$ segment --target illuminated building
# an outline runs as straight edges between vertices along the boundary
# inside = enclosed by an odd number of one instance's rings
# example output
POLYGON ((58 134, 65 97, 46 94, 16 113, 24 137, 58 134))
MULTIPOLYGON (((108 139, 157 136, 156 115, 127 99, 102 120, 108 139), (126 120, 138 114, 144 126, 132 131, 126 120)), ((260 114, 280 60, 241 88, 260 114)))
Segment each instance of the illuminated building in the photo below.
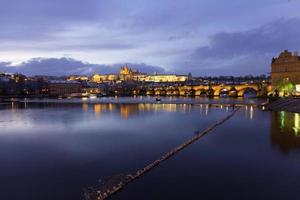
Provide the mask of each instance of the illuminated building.
POLYGON ((296 84, 296 88, 295 92, 297 96, 300 96, 300 84, 296 84))
POLYGON ((127 67, 128 66, 123 66, 125 67, 121 67, 120 71, 119 75, 120 73, 120 80, 125 81, 132 80, 133 73, 132 69, 127 67))
POLYGON ((11 78, 17 83, 23 82, 27 80, 27 77, 25 75, 19 74, 14 74, 10 76, 12 77, 11 78))
POLYGON ((122 67, 120 71, 120 79, 123 80, 133 80, 137 81, 154 82, 183 82, 188 80, 188 76, 183 75, 167 74, 162 74, 148 75, 144 73, 140 73, 139 71, 135 71, 130 68, 129 69, 126 65, 125 67, 122 67))
POLYGON ((122 67, 121 67, 119 75, 121 81, 143 81, 147 76, 147 74, 143 73, 142 73, 138 71, 133 70, 126 65, 122 67))
POLYGON ((147 75, 146 73, 142 73, 138 71, 132 69, 125 65, 120 68, 120 70, 119 75, 113 74, 108 74, 104 75, 98 74, 94 74, 92 77, 92 81, 98 83, 100 83, 110 81, 136 81, 153 82, 157 82, 155 83, 162 82, 184 82, 188 80, 188 76, 184 75, 168 74, 163 74, 147 75))
POLYGON ((103 74, 105 75, 98 74, 94 74, 92 77, 92 82, 99 83, 110 81, 117 81, 118 79, 118 75, 114 74, 103 74))
POLYGON ((49 95, 52 96, 64 96, 72 94, 80 93, 82 92, 82 88, 81 83, 80 83, 76 81, 56 81, 52 80, 54 81, 49 81, 49 86, 48 84, 49 90, 49 95))
POLYGON ((292 53, 286 50, 280 54, 279 57, 275 58, 272 59, 271 71, 272 85, 273 88, 279 90, 280 94, 280 96, 285 96, 290 94, 293 90, 298 89, 300 93, 300 57, 296 51, 296 53, 292 53))
POLYGON ((82 92, 86 94, 100 94, 102 92, 102 88, 100 87, 99 86, 97 83, 91 82, 85 82, 81 84, 82 86, 82 92))
POLYGON ((146 82, 184 82, 188 80, 188 76, 183 75, 167 74, 162 74, 160 75, 148 75, 145 79, 146 82))
POLYGON ((72 81, 88 81, 89 79, 89 77, 87 76, 82 76, 72 75, 70 76, 69 76, 67 80, 72 81))

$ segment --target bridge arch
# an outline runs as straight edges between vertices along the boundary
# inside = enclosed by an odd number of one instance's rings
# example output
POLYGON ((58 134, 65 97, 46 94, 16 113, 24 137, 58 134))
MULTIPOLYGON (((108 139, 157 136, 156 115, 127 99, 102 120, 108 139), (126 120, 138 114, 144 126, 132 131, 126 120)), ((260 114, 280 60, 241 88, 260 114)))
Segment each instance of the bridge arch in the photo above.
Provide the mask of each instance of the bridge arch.
POLYGON ((155 95, 158 96, 165 96, 167 93, 165 89, 163 88, 157 88, 155 91, 155 95))
POLYGON ((231 97, 237 97, 238 96, 238 92, 236 88, 233 86, 232 86, 228 92, 228 96, 231 97))
POLYGON ((176 88, 173 90, 173 94, 171 95, 175 96, 179 96, 180 94, 180 92, 178 88, 176 88))
POLYGON ((196 92, 196 90, 192 88, 189 90, 188 89, 188 94, 186 95, 191 96, 195 96, 196 92))
POLYGON ((244 97, 243 96, 248 93, 252 93, 256 95, 257 95, 259 91, 258 90, 257 88, 251 87, 246 87, 242 89, 241 88, 238 92, 238 96, 240 97, 244 97))
POLYGON ((209 98, 210 97, 214 96, 214 92, 215 92, 213 88, 210 88, 206 90, 206 94, 209 98))
POLYGON ((172 87, 168 87, 166 90, 166 95, 171 96, 173 95, 174 88, 172 87))
POLYGON ((152 88, 151 88, 146 91, 146 95, 151 96, 153 96, 155 94, 155 90, 152 88))
POLYGON ((139 89, 135 89, 131 91, 132 95, 140 95, 140 90, 139 89))
POLYGON ((146 88, 142 88, 140 91, 140 95, 147 95, 147 89, 146 88))
POLYGON ((220 85, 222 86, 216 86, 211 88, 214 90, 214 96, 219 96, 223 94, 228 96, 229 94, 229 90, 230 92, 231 88, 230 86, 226 86, 220 85))
POLYGON ((195 92, 195 95, 198 96, 207 96, 207 90, 206 90, 203 88, 199 89, 198 88, 195 92))

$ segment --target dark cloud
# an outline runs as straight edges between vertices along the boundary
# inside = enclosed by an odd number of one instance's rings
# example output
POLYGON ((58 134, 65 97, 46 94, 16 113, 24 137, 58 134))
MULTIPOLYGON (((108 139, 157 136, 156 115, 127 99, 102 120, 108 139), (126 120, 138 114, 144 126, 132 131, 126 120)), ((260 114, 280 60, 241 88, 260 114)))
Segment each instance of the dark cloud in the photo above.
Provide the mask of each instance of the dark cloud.
POLYGON ((70 44, 58 43, 54 45, 45 44, 39 43, 27 43, 22 45, 17 43, 16 44, 7 46, 3 45, 0 49, 1 50, 12 50, 12 51, 17 48, 20 50, 33 49, 36 51, 52 52, 56 52, 59 49, 67 52, 70 51, 82 51, 86 52, 91 51, 98 51, 103 50, 107 51, 122 50, 129 50, 138 48, 138 46, 136 45, 126 43, 118 42, 120 43, 115 42, 109 43, 105 42, 103 43, 99 42, 97 45, 97 43, 89 44, 70 44))
MULTIPOLYGON (((240 14, 245 11, 249 12, 257 7, 265 7, 270 8, 270 5, 278 4, 278 1, 272 0, 261 0, 245 1, 205 0, 201 1, 197 0, 188 0, 184 1, 180 0, 148 1, 150 0, 87 0, 53 0, 49 1, 33 0, 2 0, 0 8, 0 25, 1 29, 0 38, 17 39, 49 39, 50 35, 58 31, 63 31, 69 26, 78 26, 91 24, 110 29, 125 30, 136 34, 156 30, 171 32, 183 32, 192 30, 202 25, 206 26, 210 22, 215 22, 223 23, 227 16, 232 18, 240 14)), ((270 10, 269 15, 274 14, 270 10)), ((282 8, 281 12, 285 12, 282 8)), ((257 22, 257 19, 252 20, 257 22)))
POLYGON ((248 74, 250 73, 255 74, 270 72, 270 63, 273 56, 277 56, 279 52, 287 49, 295 51, 300 49, 300 18, 294 18, 292 19, 280 19, 267 24, 255 29, 241 32, 225 33, 220 33, 213 35, 210 39, 210 45, 200 47, 194 51, 186 61, 186 66, 191 66, 190 70, 194 71, 197 70, 199 74, 203 73, 218 74, 235 74, 239 73, 248 74))
MULTIPOLYGON (((13 62, 36 57, 57 57, 69 54, 80 59, 100 63, 121 62, 125 61, 135 63, 136 61, 155 64, 182 73, 190 71, 195 74, 216 73, 221 74, 234 72, 241 73, 250 73, 249 66, 254 68, 253 73, 262 73, 268 71, 266 67, 271 56, 277 55, 283 48, 298 49, 298 38, 292 39, 299 30, 299 19, 287 20, 283 19, 249 31, 240 31, 266 23, 279 17, 300 17, 299 10, 300 2, 284 0, 241 0, 237 1, 219 0, 166 0, 162 1, 154 0, 53 0, 46 1, 38 0, 1 0, 0 7, 0 60, 9 60, 13 62), (184 61, 187 54, 193 54, 184 61), (252 62, 253 58, 257 59, 257 63, 252 62), (211 44, 205 46, 209 39, 211 44), (236 30, 231 32, 227 30, 236 30)), ((95 68, 80 68, 82 71, 95 68)), ((70 72, 77 71, 69 67, 70 72)), ((36 72, 32 69, 29 73, 36 72)))
MULTIPOLYGON (((66 75, 90 75, 94 73, 99 73, 103 74, 112 73, 117 73, 122 65, 124 65, 124 63, 115 64, 111 65, 97 64, 93 64, 77 60, 70 58, 63 57, 61 58, 35 58, 17 65, 13 66, 10 62, 0 62, 0 71, 4 72, 15 73, 15 72, 22 73, 28 75, 51 75, 55 76, 66 75)), ((163 73, 164 69, 160 67, 148 65, 143 63, 138 64, 136 63, 126 63, 128 66, 145 73, 155 73, 153 72, 163 73)))
POLYGON ((95 12, 87 12, 88 10, 92 11, 88 7, 92 8, 88 0, 83 6, 83 3, 73 3, 69 0, 64 0, 59 2, 55 0, 53 1, 25 0, 2 0, 0 8, 0 27, 1 25, 0 39, 5 41, 10 39, 13 40, 35 40, 48 39, 53 33, 64 30, 66 25, 73 22, 73 21, 81 19, 81 20, 88 19, 88 15, 95 12))
POLYGON ((10 62, 0 62, 0 67, 5 67, 10 65, 12 63, 10 62))

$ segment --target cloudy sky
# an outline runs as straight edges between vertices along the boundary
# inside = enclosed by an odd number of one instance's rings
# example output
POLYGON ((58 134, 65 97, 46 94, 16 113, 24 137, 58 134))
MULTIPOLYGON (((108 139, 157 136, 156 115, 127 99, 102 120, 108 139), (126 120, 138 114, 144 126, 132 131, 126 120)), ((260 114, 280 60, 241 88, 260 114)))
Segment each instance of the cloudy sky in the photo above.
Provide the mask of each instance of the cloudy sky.
POLYGON ((186 74, 190 72, 194 75, 228 75, 265 74, 270 71, 270 59, 284 49, 295 51, 300 50, 300 0, 153 0, 10 0, 0 0, 0 71, 25 73, 29 75, 38 74, 54 75, 104 73, 116 72, 121 64, 127 63, 135 68, 151 73, 156 71, 162 73, 179 73, 186 74))

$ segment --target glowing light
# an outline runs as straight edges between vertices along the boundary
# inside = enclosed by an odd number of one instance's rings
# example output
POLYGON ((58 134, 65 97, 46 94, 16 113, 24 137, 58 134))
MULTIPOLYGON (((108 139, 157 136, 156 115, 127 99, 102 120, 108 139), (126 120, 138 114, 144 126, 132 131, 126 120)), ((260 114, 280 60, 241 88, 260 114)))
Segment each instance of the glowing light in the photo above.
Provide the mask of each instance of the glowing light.
POLYGON ((251 106, 250 109, 250 118, 252 121, 254 112, 253 110, 253 106, 251 106))
POLYGON ((86 93, 82 93, 82 96, 86 97, 89 96, 89 93, 85 92, 86 93))
POLYGON ((96 99, 98 97, 95 95, 90 95, 89 98, 92 99, 96 99))
POLYGON ((300 92, 300 84, 297 84, 296 87, 296 91, 299 92, 300 92))
POLYGON ((94 107, 94 111, 96 115, 96 116, 100 116, 101 114, 101 104, 95 104, 94 107))
POLYGON ((18 108, 17 109, 17 105, 13 100, 11 103, 11 108, 12 112, 15 112, 18 108))
POLYGON ((114 112, 114 107, 115 105, 111 103, 108 105, 108 110, 112 112, 113 110, 114 112))
POLYGON ((293 129, 295 133, 295 135, 299 135, 298 134, 300 130, 300 114, 296 113, 295 112, 294 119, 294 125, 293 129))
POLYGON ((89 105, 87 103, 83 103, 85 104, 82 104, 82 108, 84 112, 87 112, 89 108, 89 105))
POLYGON ((289 78, 285 78, 283 79, 279 82, 277 88, 278 86, 279 92, 279 96, 289 96, 292 91, 294 87, 293 83, 290 82, 289 78))
POLYGON ((282 129, 285 128, 285 121, 286 113, 283 111, 280 112, 281 120, 281 127, 282 129))

